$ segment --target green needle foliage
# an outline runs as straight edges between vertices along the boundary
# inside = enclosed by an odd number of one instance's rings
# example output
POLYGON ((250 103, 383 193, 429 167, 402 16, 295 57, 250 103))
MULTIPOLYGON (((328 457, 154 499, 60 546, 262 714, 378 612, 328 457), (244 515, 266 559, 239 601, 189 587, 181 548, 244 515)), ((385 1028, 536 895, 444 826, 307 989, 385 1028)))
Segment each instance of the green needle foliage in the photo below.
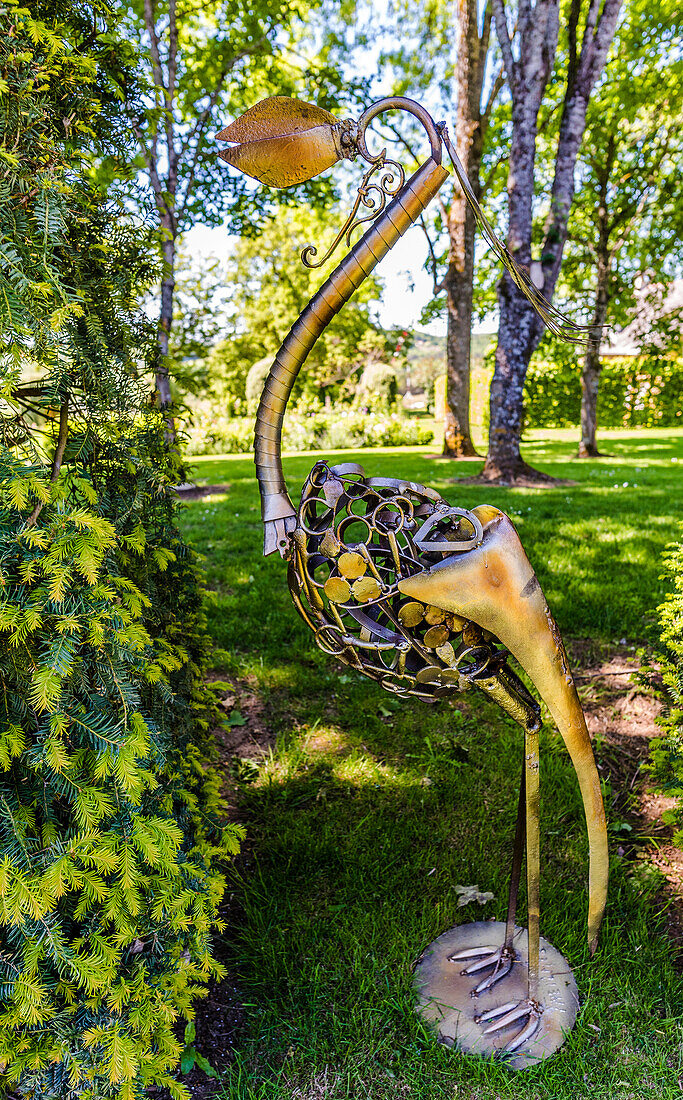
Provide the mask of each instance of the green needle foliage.
POLYGON ((133 52, 118 37, 111 11, 98 1, 71 10, 51 2, 28 11, 12 5, 0 14, 0 92, 3 132, 0 136, 0 871, 0 1075, 14 1092, 33 1098, 140 1098, 151 1083, 165 1085, 174 1098, 189 1095, 172 1075, 182 1050, 173 1026, 180 1015, 191 1018, 193 999, 221 968, 211 955, 210 937, 223 887, 218 861, 238 846, 237 830, 217 830, 218 784, 207 762, 207 731, 213 712, 202 678, 206 638, 197 561, 178 533, 171 485, 183 477, 177 455, 164 443, 164 422, 149 398, 157 345, 154 330, 134 309, 142 287, 155 275, 146 258, 147 237, 126 218, 124 199, 100 194, 90 182, 94 163, 125 158, 127 134, 117 111, 124 85, 131 94, 133 52))
POLYGON ((654 774, 663 789, 679 798, 676 808, 665 812, 664 819, 667 823, 679 827, 674 837, 677 844, 683 847, 683 752, 683 541, 668 547, 664 556, 665 576, 673 588, 659 609, 661 636, 660 650, 658 654, 664 685, 667 708, 661 722, 666 735, 659 741, 655 742, 652 755, 654 774))

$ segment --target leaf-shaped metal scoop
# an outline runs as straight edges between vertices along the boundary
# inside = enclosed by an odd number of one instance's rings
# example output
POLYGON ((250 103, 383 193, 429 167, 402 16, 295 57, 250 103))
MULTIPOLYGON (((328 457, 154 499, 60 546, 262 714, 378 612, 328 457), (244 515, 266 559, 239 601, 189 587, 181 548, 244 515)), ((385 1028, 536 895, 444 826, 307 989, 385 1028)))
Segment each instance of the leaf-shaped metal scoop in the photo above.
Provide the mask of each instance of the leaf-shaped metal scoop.
POLYGON ((216 139, 236 143, 233 147, 220 152, 219 156, 240 171, 270 186, 283 188, 311 179, 347 156, 355 156, 354 123, 338 120, 328 111, 300 100, 276 95, 260 102, 218 134, 216 139))

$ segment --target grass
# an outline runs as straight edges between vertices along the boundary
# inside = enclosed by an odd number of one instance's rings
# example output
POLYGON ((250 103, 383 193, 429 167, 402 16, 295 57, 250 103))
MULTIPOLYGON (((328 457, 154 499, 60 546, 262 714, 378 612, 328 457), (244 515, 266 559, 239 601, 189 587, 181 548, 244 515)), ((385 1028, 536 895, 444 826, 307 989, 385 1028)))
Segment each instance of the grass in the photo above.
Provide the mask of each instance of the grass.
MULTIPOLYGON (((234 969, 245 1001, 246 1025, 234 1063, 222 1080, 223 1095, 234 1100, 341 1100, 345 1098, 437 1100, 522 1097, 532 1100, 677 1098, 683 1093, 682 1013, 683 983, 675 973, 655 906, 657 879, 646 867, 614 859, 608 915, 597 955, 590 961, 584 945, 586 852, 581 806, 572 769, 552 729, 542 738, 543 842, 543 931, 574 967, 584 1006, 577 1025, 558 1056, 523 1075, 447 1050, 421 1025, 412 1008, 411 965, 426 943, 455 922, 504 916, 506 875, 521 748, 521 733, 496 707, 469 695, 456 706, 401 703, 321 654, 290 604, 281 560, 260 558, 261 530, 252 461, 241 456, 198 460, 194 476, 210 483, 229 482, 232 491, 188 505, 182 521, 186 533, 207 558, 208 581, 216 596, 208 610, 221 674, 261 698, 276 745, 240 787, 239 812, 248 829, 248 848, 230 886, 241 914, 231 934, 234 969), (496 896, 487 906, 459 908, 454 885, 476 883, 496 896)), ((440 489, 452 503, 467 506, 487 500, 511 513, 565 635, 642 643, 664 589, 658 559, 683 518, 683 432, 645 431, 637 434, 603 433, 611 458, 572 464, 569 432, 533 433, 525 454, 539 469, 578 481, 577 486, 507 490, 456 485, 454 475, 475 473, 477 463, 450 464, 421 448, 343 454, 378 474, 405 476, 440 489)), ((285 460, 293 496, 313 461, 303 454, 285 460)))

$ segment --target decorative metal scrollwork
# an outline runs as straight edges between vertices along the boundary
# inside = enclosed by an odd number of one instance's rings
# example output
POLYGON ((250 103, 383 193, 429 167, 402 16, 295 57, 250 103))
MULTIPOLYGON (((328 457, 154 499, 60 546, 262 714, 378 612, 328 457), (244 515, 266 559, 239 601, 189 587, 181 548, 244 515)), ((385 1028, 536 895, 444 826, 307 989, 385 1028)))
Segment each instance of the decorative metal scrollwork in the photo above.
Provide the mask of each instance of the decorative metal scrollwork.
POLYGON ((318 260, 312 260, 317 254, 317 248, 313 245, 308 245, 302 250, 301 259, 305 266, 312 269, 321 267, 333 254, 343 239, 350 248, 352 234, 359 226, 375 220, 384 210, 388 201, 398 193, 405 183, 405 172, 400 164, 386 158, 384 151, 367 171, 363 177, 350 214, 326 253, 318 260), (356 216, 362 204, 369 212, 361 217, 356 216), (370 182, 372 177, 379 172, 384 172, 380 179, 370 182))

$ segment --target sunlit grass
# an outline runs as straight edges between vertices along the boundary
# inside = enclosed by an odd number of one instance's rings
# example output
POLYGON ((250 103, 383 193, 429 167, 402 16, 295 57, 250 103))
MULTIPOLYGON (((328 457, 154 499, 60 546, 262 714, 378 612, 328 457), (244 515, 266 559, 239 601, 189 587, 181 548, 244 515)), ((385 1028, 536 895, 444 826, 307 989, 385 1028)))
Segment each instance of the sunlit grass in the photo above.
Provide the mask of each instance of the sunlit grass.
MULTIPOLYGON (((490 703, 468 695, 454 704, 401 703, 321 653, 292 607, 280 558, 261 558, 261 528, 253 465, 245 456, 198 461, 194 476, 231 485, 228 496, 191 504, 183 515, 184 530, 205 555, 209 583, 216 596, 208 610, 221 674, 258 692, 276 742, 253 783, 242 784, 238 811, 248 830, 247 856, 229 884, 241 914, 231 929, 233 969, 244 999, 247 1022, 222 1089, 232 1100, 456 1100, 575 1100, 630 1100, 635 1097, 679 1100, 683 1092, 683 985, 671 966, 671 951, 652 901, 658 880, 644 867, 631 868, 615 855, 607 918, 598 955, 589 960, 585 943, 586 844, 581 804, 573 770, 554 732, 542 735, 543 847, 542 929, 573 966, 584 1005, 576 1027, 557 1057, 521 1076, 440 1047, 412 1011, 411 966, 425 944, 456 922, 503 916, 521 748, 519 729, 490 703), (476 883, 496 896, 489 905, 459 908, 455 885, 476 883)), ((570 461, 572 433, 555 432, 531 438, 525 457, 542 468, 577 485, 512 491, 458 485, 456 478, 476 472, 477 463, 453 464, 431 455, 429 448, 342 453, 378 475, 403 476, 436 487, 452 502, 469 506, 488 500, 512 514, 565 635, 643 642, 663 590, 660 555, 682 518, 683 432, 604 433, 614 457, 578 464, 570 461)), ((309 455, 286 458, 293 497, 314 459, 309 455)))

